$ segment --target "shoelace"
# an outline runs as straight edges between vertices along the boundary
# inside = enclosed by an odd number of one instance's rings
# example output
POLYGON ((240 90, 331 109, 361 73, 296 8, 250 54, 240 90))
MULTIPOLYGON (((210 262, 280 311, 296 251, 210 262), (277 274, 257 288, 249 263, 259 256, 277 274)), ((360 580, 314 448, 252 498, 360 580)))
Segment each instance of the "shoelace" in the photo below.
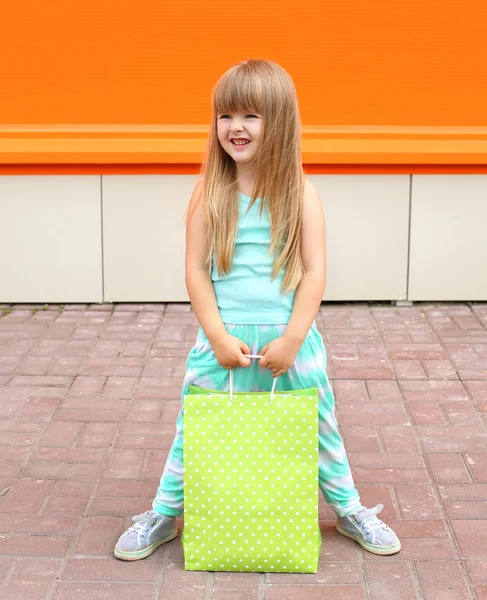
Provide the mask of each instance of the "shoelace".
POLYGON ((361 529, 365 531, 366 534, 369 534, 373 530, 381 528, 384 528, 385 530, 389 530, 389 527, 374 515, 364 518, 360 525, 361 529))
POLYGON ((151 521, 153 521, 152 526, 157 522, 157 519, 146 513, 142 513, 144 514, 137 515, 131 518, 136 523, 130 527, 128 531, 134 531, 142 537, 149 534, 149 528, 148 526, 151 521))

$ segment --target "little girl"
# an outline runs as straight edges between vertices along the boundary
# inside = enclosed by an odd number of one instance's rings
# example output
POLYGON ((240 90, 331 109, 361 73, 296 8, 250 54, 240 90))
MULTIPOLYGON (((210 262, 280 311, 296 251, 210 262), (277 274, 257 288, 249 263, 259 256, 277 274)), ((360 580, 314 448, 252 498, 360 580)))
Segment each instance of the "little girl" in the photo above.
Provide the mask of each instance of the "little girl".
MULTIPOLYGON (((322 338, 314 322, 325 288, 325 227, 321 203, 315 188, 304 176, 301 161, 301 127, 296 93, 291 77, 277 64, 261 60, 249 60, 233 66, 218 81, 213 94, 213 119, 202 181, 197 184, 188 208, 186 247, 186 283, 192 306, 201 326, 194 346, 188 356, 182 394, 183 401, 191 385, 217 390, 229 390, 229 370, 235 368, 235 391, 269 390, 273 378, 278 377, 277 390, 319 388, 319 485, 326 501, 337 516, 337 530, 371 552, 384 555, 399 552, 401 545, 395 533, 376 516, 384 507, 380 504, 370 510, 361 505, 334 414, 334 399, 326 372, 326 356, 322 338), (263 354, 258 362, 250 360, 245 354, 263 354)), ((183 513, 183 408, 176 421, 176 434, 151 510, 133 517, 134 524, 118 539, 114 552, 117 558, 131 561, 147 557, 160 545, 177 536, 176 517, 183 513)))

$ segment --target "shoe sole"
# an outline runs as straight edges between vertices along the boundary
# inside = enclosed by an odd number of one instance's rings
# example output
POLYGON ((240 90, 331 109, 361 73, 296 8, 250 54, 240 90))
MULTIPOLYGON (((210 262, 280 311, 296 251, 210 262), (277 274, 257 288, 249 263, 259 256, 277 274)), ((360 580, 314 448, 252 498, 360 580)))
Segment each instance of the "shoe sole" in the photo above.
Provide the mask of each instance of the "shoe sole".
POLYGON ((143 559, 149 556, 161 545, 177 537, 178 532, 177 530, 166 537, 150 545, 145 549, 133 552, 128 552, 120 550, 115 546, 114 552, 114 556, 119 559, 127 561, 134 561, 143 559))
POLYGON ((379 546, 370 544, 364 540, 354 536, 337 525, 336 528, 339 533, 355 541, 361 545, 364 549, 372 553, 379 555, 389 555, 397 553, 401 550, 401 543, 399 542, 391 546, 379 546))

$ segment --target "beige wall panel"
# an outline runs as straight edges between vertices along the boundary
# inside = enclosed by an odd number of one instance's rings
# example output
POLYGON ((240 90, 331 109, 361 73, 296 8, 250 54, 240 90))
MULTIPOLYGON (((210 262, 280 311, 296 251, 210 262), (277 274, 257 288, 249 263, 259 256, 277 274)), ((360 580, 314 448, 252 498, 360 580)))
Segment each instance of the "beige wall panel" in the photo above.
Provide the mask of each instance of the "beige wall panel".
POLYGON ((105 301, 140 301, 144 302, 189 301, 185 286, 184 260, 185 246, 185 226, 183 217, 197 179, 197 175, 137 175, 115 176, 110 175, 102 177, 103 197, 104 267, 105 301))
POLYGON ((366 300, 400 300, 406 298, 407 282, 410 175, 310 175, 309 179, 316 185, 324 207, 327 233, 327 287, 323 299, 331 301, 366 300))
POLYGON ((409 294, 410 300, 487 300, 487 175, 414 175, 412 186, 411 235, 409 294))
POLYGON ((101 225, 101 189, 99 176, 70 176, 0 176, 0 302, 14 303, 25 302, 43 303, 102 302, 101 225))

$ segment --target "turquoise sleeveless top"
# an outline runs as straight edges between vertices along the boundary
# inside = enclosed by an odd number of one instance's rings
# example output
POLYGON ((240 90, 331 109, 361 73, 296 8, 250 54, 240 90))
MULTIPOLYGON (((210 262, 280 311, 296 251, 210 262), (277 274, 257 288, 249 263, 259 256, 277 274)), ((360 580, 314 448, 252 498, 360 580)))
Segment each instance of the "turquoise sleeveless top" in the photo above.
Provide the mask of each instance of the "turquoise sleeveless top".
POLYGON ((247 214, 250 197, 239 194, 239 216, 235 250, 230 273, 219 277, 215 261, 212 266, 212 278, 221 319, 224 323, 241 324, 287 324, 290 318, 295 295, 294 291, 282 295, 280 290, 284 275, 283 270, 272 282, 272 256, 268 257, 271 239, 270 232, 270 221, 267 209, 263 209, 262 218, 260 214, 260 202, 258 198, 247 214))

